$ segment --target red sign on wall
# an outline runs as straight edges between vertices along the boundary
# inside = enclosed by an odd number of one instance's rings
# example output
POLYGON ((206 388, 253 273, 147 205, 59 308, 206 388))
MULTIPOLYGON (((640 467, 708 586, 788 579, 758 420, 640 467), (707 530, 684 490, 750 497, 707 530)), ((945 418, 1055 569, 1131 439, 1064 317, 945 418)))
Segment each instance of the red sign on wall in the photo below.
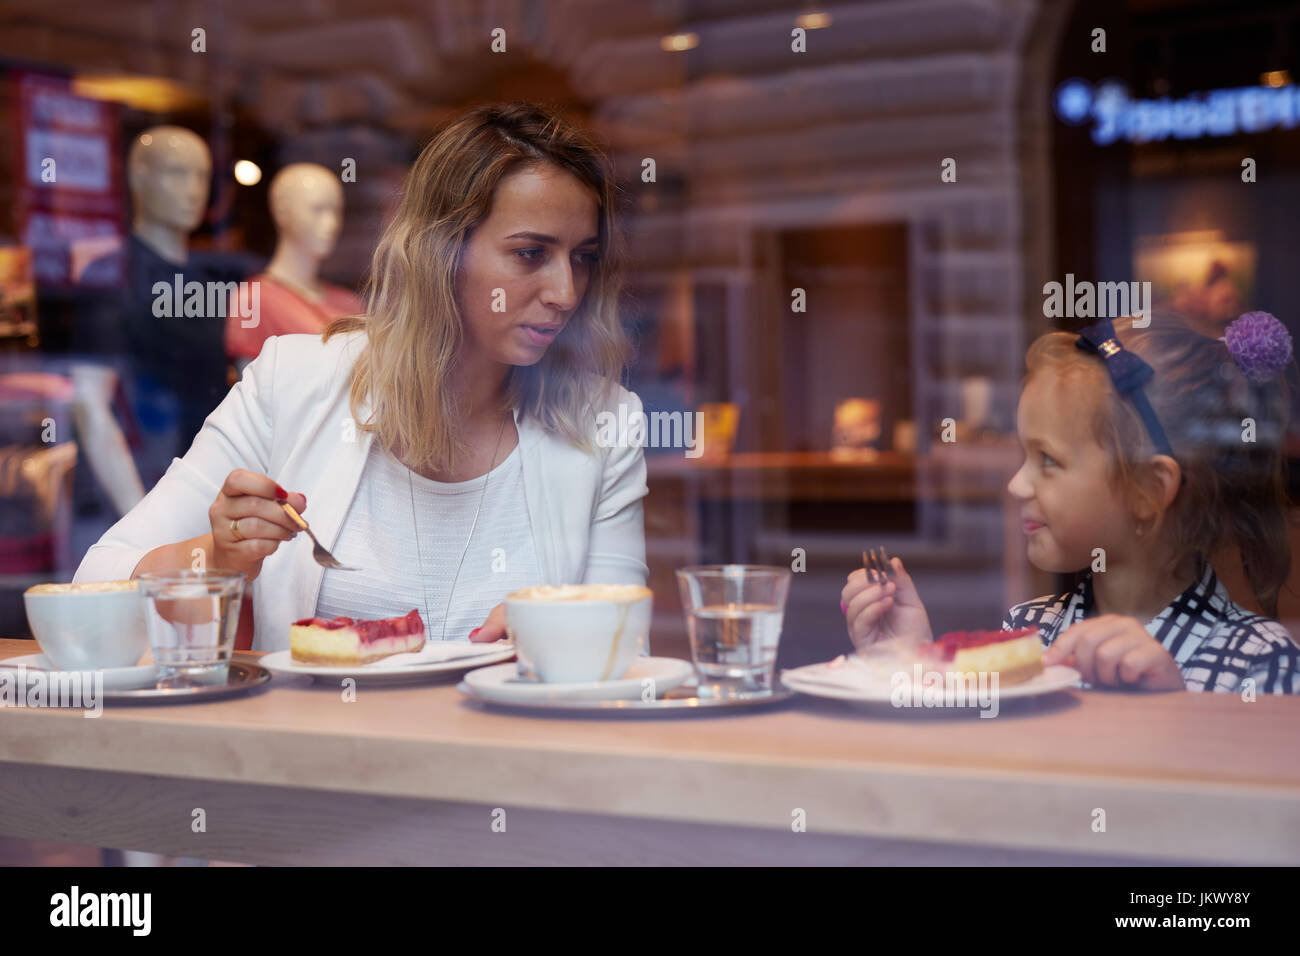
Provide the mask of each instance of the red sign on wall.
POLYGON ((125 202, 119 156, 119 118, 117 105, 72 94, 68 78, 34 73, 17 73, 14 80, 18 85, 19 156, 18 223, 21 244, 31 249, 34 276, 39 283, 59 285, 76 284, 85 265, 121 246, 125 232, 125 202))

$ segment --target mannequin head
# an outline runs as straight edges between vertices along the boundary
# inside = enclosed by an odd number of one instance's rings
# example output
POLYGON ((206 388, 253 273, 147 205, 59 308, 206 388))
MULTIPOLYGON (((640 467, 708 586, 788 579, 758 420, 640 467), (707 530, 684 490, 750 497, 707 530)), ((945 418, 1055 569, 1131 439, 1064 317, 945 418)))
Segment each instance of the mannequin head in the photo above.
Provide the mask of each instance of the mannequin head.
POLYGON ((290 244, 319 262, 333 251, 341 227, 343 200, 343 190, 337 175, 325 167, 309 163, 295 163, 284 168, 273 178, 269 191, 270 210, 279 234, 280 245, 290 244))
POLYGON ((158 126, 145 131, 135 139, 128 156, 128 179, 133 201, 136 232, 161 229, 168 232, 188 234, 200 224, 207 203, 211 173, 210 153, 204 141, 191 130, 173 126, 158 126))

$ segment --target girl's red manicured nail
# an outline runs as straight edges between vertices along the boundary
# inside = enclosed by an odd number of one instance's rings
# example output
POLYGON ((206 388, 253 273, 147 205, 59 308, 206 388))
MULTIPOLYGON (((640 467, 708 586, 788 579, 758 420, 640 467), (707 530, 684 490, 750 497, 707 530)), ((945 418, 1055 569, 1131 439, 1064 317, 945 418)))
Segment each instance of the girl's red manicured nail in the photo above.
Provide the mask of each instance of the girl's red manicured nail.
POLYGON ((841 609, 842 613, 846 613, 847 612, 847 608, 845 602, 841 601, 840 604, 841 609))
POLYGON ((276 489, 277 499, 281 501, 287 500, 288 496, 288 492, 283 489, 280 486, 276 485, 276 489))
POLYGON ((480 627, 472 630, 469 635, 471 639, 478 633, 483 629, 480 627))

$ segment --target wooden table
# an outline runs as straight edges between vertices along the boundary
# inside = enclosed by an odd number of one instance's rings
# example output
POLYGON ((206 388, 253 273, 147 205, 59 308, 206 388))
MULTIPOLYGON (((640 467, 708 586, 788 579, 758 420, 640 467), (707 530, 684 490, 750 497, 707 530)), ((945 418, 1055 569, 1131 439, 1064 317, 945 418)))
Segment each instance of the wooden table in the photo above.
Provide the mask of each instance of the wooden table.
MULTIPOLYGON (((939 711, 871 710, 802 697, 774 708, 707 717, 659 719, 577 719, 490 710, 461 697, 452 681, 387 689, 359 686, 355 702, 345 703, 339 688, 280 678, 245 697, 184 706, 108 706, 97 720, 72 710, 0 709, 0 835, 257 863, 505 864, 510 863, 894 864, 903 863, 1300 863, 1300 700, 1188 693, 1165 695, 1073 691, 1032 701, 1004 701, 994 720, 939 711), (207 832, 193 832, 197 808, 203 809, 207 832), (1105 832, 1094 832, 1097 808, 1105 811, 1105 832)), ((0 641, 0 659, 33 650, 28 642, 0 641)))

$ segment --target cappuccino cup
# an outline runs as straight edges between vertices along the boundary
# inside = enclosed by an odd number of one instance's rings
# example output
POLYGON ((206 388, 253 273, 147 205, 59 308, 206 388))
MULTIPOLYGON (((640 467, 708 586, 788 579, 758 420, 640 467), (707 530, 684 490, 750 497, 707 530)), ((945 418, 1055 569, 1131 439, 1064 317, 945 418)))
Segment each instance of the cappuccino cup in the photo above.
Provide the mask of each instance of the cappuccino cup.
POLYGON ((136 665, 149 645, 143 603, 135 580, 35 585, 24 592, 24 603, 29 626, 43 654, 60 670, 95 670, 136 665))
POLYGON ((514 592, 505 598, 507 634, 516 647, 519 675, 548 683, 594 682, 621 679, 637 658, 647 650, 653 592, 641 585, 591 585, 535 586, 514 592))

